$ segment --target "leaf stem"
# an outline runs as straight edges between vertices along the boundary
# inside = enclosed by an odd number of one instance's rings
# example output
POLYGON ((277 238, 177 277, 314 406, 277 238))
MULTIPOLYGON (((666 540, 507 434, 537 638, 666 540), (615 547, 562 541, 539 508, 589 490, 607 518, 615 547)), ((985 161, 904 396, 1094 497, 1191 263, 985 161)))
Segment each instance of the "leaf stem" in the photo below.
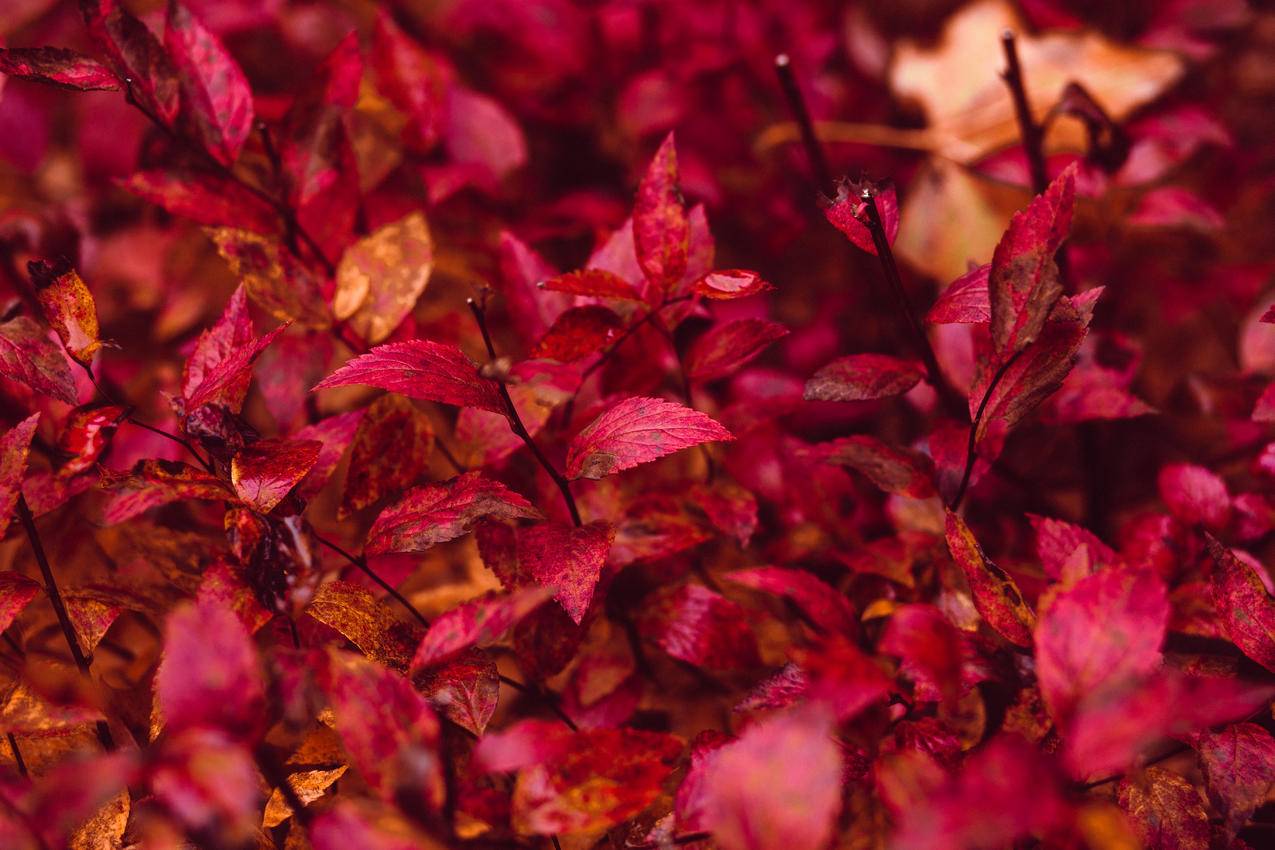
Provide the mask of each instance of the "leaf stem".
POLYGON ((12 732, 7 732, 6 735, 8 743, 13 755, 18 772, 22 778, 29 778, 29 773, 17 741, 12 732))
POLYGON ((523 694, 531 697, 540 701, 566 726, 573 732, 578 731, 578 727, 559 705, 556 694, 547 691, 536 686, 522 683, 503 674, 499 674, 498 678, 500 682, 523 694))
POLYGON ((998 368, 980 402, 970 427, 967 449, 966 463, 958 490, 948 508, 954 512, 958 509, 963 499, 970 481, 976 458, 976 441, 979 428, 991 397, 1001 380, 1025 349, 1021 349, 1008 359, 998 368))
MULTIPOLYGON (((511 429, 522 440, 549 475, 560 491, 575 526, 580 528, 583 524, 568 481, 544 454, 525 427, 504 381, 497 380, 497 385, 506 407, 511 429)), ((467 302, 479 327, 490 361, 496 361, 497 355, 487 326, 484 308, 473 298, 468 298, 467 302)))
POLYGON ((214 467, 194 448, 193 444, 186 439, 162 429, 148 424, 136 418, 131 412, 136 408, 131 404, 123 404, 104 388, 97 379, 90 365, 82 365, 89 379, 97 391, 109 404, 126 407, 128 411, 125 419, 128 423, 173 441, 184 448, 210 473, 215 473, 214 467))
POLYGON ((365 574, 384 590, 404 608, 425 628, 429 628, 430 622, 406 597, 369 567, 365 556, 355 556, 334 542, 320 535, 312 530, 313 535, 317 542, 340 555, 365 574))
POLYGON ((1007 29, 1002 33, 1001 38, 1007 65, 1002 77, 1010 91, 1035 194, 1042 194, 1049 187, 1043 146, 1043 131, 1032 115, 1017 50, 1015 32, 1007 29))
POLYGON ((866 224, 873 240, 880 266, 895 300, 897 310, 903 315, 912 337, 914 346, 923 359, 928 375, 928 381, 934 388, 945 406, 952 415, 962 419, 967 415, 965 401, 947 382, 939 366, 935 352, 921 323, 918 319, 903 284, 896 260, 893 255, 876 200, 875 192, 866 186, 859 195, 864 204, 866 224))
POLYGON ((775 71, 793 116, 799 127, 802 142, 813 173, 818 184, 817 188, 820 193, 831 192, 833 185, 832 174, 823 149, 819 142, 806 102, 797 83, 791 64, 791 59, 787 53, 780 53, 774 59, 775 71))
MULTIPOLYGON (((83 678, 88 682, 92 681, 89 661, 83 652, 58 587, 54 573, 43 546, 30 509, 23 494, 19 493, 17 501, 17 512, 43 576, 45 585, 45 591, 53 607, 65 639, 75 664, 83 678)), ((96 722, 96 733, 105 751, 114 751, 116 746, 108 725, 103 719, 96 722)))

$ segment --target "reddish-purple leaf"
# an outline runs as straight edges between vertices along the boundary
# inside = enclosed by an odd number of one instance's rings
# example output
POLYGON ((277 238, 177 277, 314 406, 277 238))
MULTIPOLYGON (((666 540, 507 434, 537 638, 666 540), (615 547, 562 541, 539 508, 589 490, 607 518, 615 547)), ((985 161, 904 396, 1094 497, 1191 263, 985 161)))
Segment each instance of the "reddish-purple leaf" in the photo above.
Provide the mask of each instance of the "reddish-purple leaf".
POLYGON ((507 521, 538 518, 542 515, 524 497, 478 472, 469 472, 443 484, 431 484, 411 489, 397 502, 385 508, 377 518, 369 532, 365 554, 421 551, 468 533, 474 523, 487 516, 507 521))
POLYGON ((678 404, 654 398, 634 397, 621 400, 579 432, 572 440, 568 450, 566 470, 566 477, 598 479, 665 456, 686 448, 706 442, 732 440, 732 435, 723 427, 705 414, 678 404))
POLYGON ((698 584, 683 584, 660 592, 645 605, 637 617, 638 632, 672 657, 696 666, 721 670, 749 669, 759 664, 757 650, 747 611, 737 603, 698 584))
POLYGON ((812 453, 825 462, 849 467, 866 476, 882 490, 915 498, 927 498, 934 495, 934 464, 928 456, 912 450, 892 446, 870 435, 853 435, 815 446, 812 453))
POLYGON ((996 359, 1001 362, 1020 351, 1037 338, 1055 304, 1063 292, 1055 255, 1070 230, 1075 194, 1075 166, 1071 166, 1055 179, 1043 194, 1035 198, 1027 208, 1014 216, 1007 231, 996 247, 988 279, 991 314, 991 333, 996 359))
MULTIPOLYGON (((843 232, 857 247, 875 256, 877 252, 867 221, 866 203, 854 186, 845 183, 839 188, 837 200, 824 210, 827 220, 835 227, 843 232)), ((893 245, 899 231, 900 217, 896 190, 892 184, 879 191, 874 190, 874 200, 889 244, 893 245)))
POLYGON ((264 719, 265 687, 255 647, 242 621, 231 609, 211 599, 204 599, 196 604, 179 606, 167 619, 164 634, 164 652, 155 680, 156 697, 167 730, 174 732, 195 727, 213 728, 247 738, 259 730, 264 719))
POLYGON ((478 366, 456 346, 417 339, 379 346, 347 363, 315 386, 315 390, 333 387, 362 384, 400 393, 413 398, 465 407, 473 407, 501 414, 506 411, 496 383, 479 375, 478 366))
POLYGON ((516 833, 540 835, 565 835, 606 829, 636 816, 656 800, 682 749, 682 740, 664 733, 624 728, 584 730, 574 733, 570 748, 555 757, 520 769, 513 793, 511 819, 516 833))
POLYGON ((0 539, 7 530, 22 490, 23 479, 26 472, 30 445, 41 415, 37 412, 27 417, 5 433, 0 439, 0 539))
POLYGON ((440 730, 438 721, 426 698, 416 691, 405 677, 363 657, 330 648, 323 683, 335 717, 335 728, 352 763, 370 787, 385 800, 405 799, 437 809, 445 799, 443 773, 437 750, 440 730))
POLYGON ((1124 222, 1130 226, 1152 228, 1187 228, 1207 232, 1216 231, 1226 226, 1226 220, 1222 213, 1197 193, 1180 186, 1162 186, 1144 194, 1133 209, 1126 214, 1124 222))
POLYGON ((54 47, 0 49, 0 73, 23 79, 36 81, 78 91, 117 91, 121 86, 119 79, 107 68, 91 58, 66 49, 54 47))
POLYGON ((110 405, 96 408, 80 408, 72 412, 65 421, 58 439, 58 449, 69 458, 57 469, 58 477, 69 478, 91 469, 104 452, 124 415, 125 409, 118 406, 110 405))
POLYGON ((919 363, 886 355, 868 353, 851 355, 837 359, 817 371, 806 383, 803 397, 808 401, 861 401, 899 395, 908 391, 925 377, 924 369, 919 363))
POLYGON ((983 370, 970 393, 969 399, 970 417, 977 417, 980 406, 984 407, 977 434, 977 441, 980 445, 994 426, 1006 433, 1012 429, 1061 386, 1076 360, 1077 353, 1087 333, 1087 326, 1082 322, 1056 321, 1047 324, 1039 339, 1022 350, 1021 354, 1004 366, 1001 379, 989 395, 990 383, 995 373, 989 368, 983 370))
POLYGON ((991 264, 985 264, 972 270, 949 284, 926 315, 926 321, 935 324, 977 324, 991 322, 989 279, 991 264))
POLYGON ((788 598, 819 628, 827 632, 851 635, 857 634, 857 618, 853 607, 848 599, 838 591, 808 572, 767 566, 733 571, 726 574, 726 578, 741 585, 788 598))
POLYGON ((936 607, 926 604, 907 604, 896 609, 890 619, 879 645, 881 651, 897 656, 902 660, 901 671, 917 685, 919 699, 935 700, 941 698, 953 704, 961 688, 962 649, 958 632, 936 607))
POLYGON ((544 588, 526 588, 501 596, 487 596, 465 603, 435 619, 416 650, 411 666, 413 670, 434 666, 452 659, 472 646, 496 640, 546 601, 551 595, 551 590, 544 588))
POLYGON ((42 589, 39 583, 18 573, 10 571, 0 571, 0 633, 8 628, 42 589))
POLYGON ((489 773, 499 772, 506 773, 559 758, 569 752, 576 740, 575 733, 557 721, 528 719, 517 721, 505 729, 491 733, 476 744, 473 751, 473 762, 477 770, 489 773))
POLYGON ((415 678, 416 687, 427 697, 433 707, 451 721, 481 738, 497 706, 500 684, 495 660, 490 654, 479 649, 470 649, 450 662, 432 667, 415 678))
POLYGON ((1231 498, 1225 482, 1213 472, 1203 467, 1190 464, 1172 464, 1162 468, 1157 478, 1158 488, 1163 501, 1175 518, 1189 525, 1201 524, 1215 530, 1225 526, 1230 515, 1231 498))
POLYGON ((740 269, 726 269, 709 272, 693 284, 693 292, 713 300, 733 300, 752 296, 774 290, 774 286, 765 280, 755 271, 740 269))
POLYGON ((618 339, 625 326, 624 321, 614 311, 604 306, 595 304, 571 308, 562 313, 532 349, 531 354, 532 358, 545 358, 565 363, 571 363, 586 357, 603 352, 618 339))
POLYGON ((340 799, 333 807, 318 814, 307 833, 314 850, 405 850, 416 850, 433 842, 428 838, 415 832, 401 816, 390 816, 384 813, 369 813, 355 803, 340 799))
POLYGON ((131 95, 148 112, 165 125, 171 127, 177 119, 180 105, 180 87, 177 74, 164 47, 141 20, 111 0, 83 0, 80 5, 90 34, 105 53, 108 63, 120 81, 132 81, 127 87, 131 95))
POLYGON ((825 703, 834 709, 838 722, 844 722, 856 716, 873 704, 884 701, 892 691, 898 689, 877 663, 857 647, 850 638, 843 635, 834 635, 812 650, 801 650, 797 654, 804 676, 809 681, 802 693, 803 700, 825 703))
MULTIPOLYGON (((215 403, 222 404, 236 411, 241 407, 252 377, 252 366, 264 350, 287 328, 284 324, 262 336, 251 338, 241 347, 235 347, 225 355, 225 359, 206 365, 206 370, 201 373, 198 384, 184 383, 184 388, 191 387, 184 397, 187 413, 192 413, 204 404, 215 403)), ((191 375, 188 370, 183 377, 191 375)))
POLYGON ((1207 539, 1209 552, 1214 563, 1212 594, 1214 606, 1220 617, 1225 634, 1246 655, 1275 673, 1275 602, 1253 568, 1236 557, 1234 553, 1210 535, 1207 539))
POLYGON ((1097 572, 1056 595, 1040 613, 1035 633, 1037 671, 1041 692, 1056 722, 1065 724, 1079 700, 1107 684, 1146 675, 1161 664, 1161 647, 1168 623, 1169 609, 1164 583, 1153 572, 1114 567, 1097 572))
POLYGON ((704 782, 701 820, 722 850, 771 850, 780 846, 792 850, 820 850, 829 843, 842 800, 842 756, 835 739, 835 718, 825 707, 814 705, 791 709, 748 727, 739 739, 711 753, 704 782))
POLYGON ((175 0, 169 4, 164 37, 165 46, 178 74, 187 112, 205 149, 224 166, 233 164, 252 129, 253 113, 252 93, 243 72, 216 36, 180 3, 175 0))
POLYGON ((183 499, 193 499, 219 501, 232 501, 236 499, 234 491, 218 477, 184 463, 173 461, 152 460, 139 462, 128 474, 115 479, 103 479, 103 487, 113 492, 103 511, 103 521, 108 525, 121 523, 153 508, 183 499))
POLYGON ((1036 538, 1036 551, 1046 574, 1055 579, 1061 579, 1068 575, 1068 569, 1079 570, 1080 574, 1072 575, 1071 578, 1078 579, 1098 569, 1113 565, 1118 559, 1114 551, 1085 528, 1060 520, 1027 514, 1036 538))
POLYGON ((538 286, 545 290, 576 295, 632 301, 641 301, 642 297, 633 285, 618 275, 602 269, 584 269, 549 278, 540 282, 538 286))
POLYGON ((525 164, 527 157, 526 140, 517 121, 497 100, 454 83, 447 93, 447 113, 444 131, 444 142, 448 155, 458 166, 467 167, 475 172, 476 181, 480 186, 491 187, 525 164))
POLYGON ((788 329, 781 324, 761 319, 740 319, 715 326, 699 337, 686 353, 685 366, 689 379, 698 382, 715 380, 731 374, 760 355, 773 343, 789 334, 788 329))
POLYGON ((518 530, 516 548, 519 568, 539 585, 555 588, 554 597, 576 624, 580 623, 588 609, 615 536, 615 530, 608 522, 596 521, 580 527, 575 527, 548 522, 518 530))
POLYGON ((237 228, 263 234, 272 234, 279 230, 278 217, 273 207, 239 184, 214 174, 191 171, 148 170, 136 173, 120 183, 126 190, 174 215, 208 226, 237 228))
POLYGON ((1217 732, 1205 732, 1191 742, 1198 753, 1210 799, 1225 818, 1227 830, 1232 834, 1248 821, 1255 810, 1266 802, 1275 788, 1275 740, 1267 730, 1255 723, 1232 724, 1217 732))
POLYGON ((217 561, 204 572, 197 591, 197 601, 201 606, 205 603, 233 611, 251 634, 255 634, 273 618, 274 614, 262 605, 255 592, 245 579, 241 570, 225 561, 217 561))
POLYGON ((425 50, 403 32, 385 9, 378 9, 369 60, 378 88, 409 120, 404 135, 405 140, 416 152, 427 153, 438 143, 446 116, 446 95, 451 77, 443 62, 425 50))
POLYGON ((680 280, 687 269, 690 239, 690 223, 678 186, 678 166, 673 134, 669 133, 660 146, 639 185, 633 215, 633 233, 638 261, 648 280, 660 291, 666 292, 680 280))
POLYGON ((322 444, 317 441, 297 441, 280 438, 270 438, 247 446, 237 453, 231 462, 231 481, 240 499, 259 512, 268 514, 307 474, 318 459, 322 444))
POLYGON ((376 503, 390 493, 401 494, 427 472, 435 438, 433 426, 429 417, 407 398, 390 392, 382 396, 368 406, 354 436, 337 516, 342 518, 376 503))
POLYGON ((968 526, 961 517, 949 510, 946 517, 946 541, 953 559, 965 574, 971 590, 975 607, 989 626, 1009 642, 1020 647, 1030 647, 1032 643, 1032 631, 1036 623, 1035 615, 1023 598, 1021 592, 1012 578, 988 559, 968 526))
POLYGON ((21 382, 37 392, 74 406, 78 404, 77 393, 70 367, 60 347, 49 339, 46 330, 25 316, 18 316, 0 324, 0 375, 8 379, 21 382))
POLYGON ((1117 787, 1117 797, 1120 807, 1126 812, 1143 847, 1179 850, 1209 850, 1211 839, 1211 831, 1207 814, 1197 789, 1181 776, 1163 768, 1153 766, 1148 768, 1138 777, 1127 777, 1117 787))

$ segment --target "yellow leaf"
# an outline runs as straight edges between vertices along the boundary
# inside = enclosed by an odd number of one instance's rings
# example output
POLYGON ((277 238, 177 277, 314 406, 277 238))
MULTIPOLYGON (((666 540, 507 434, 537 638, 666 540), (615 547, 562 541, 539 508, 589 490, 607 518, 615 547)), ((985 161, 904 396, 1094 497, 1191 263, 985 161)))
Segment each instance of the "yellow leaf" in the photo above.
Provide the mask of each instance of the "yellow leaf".
POLYGON ((399 220, 381 227, 346 250, 339 264, 333 308, 337 318, 344 320, 370 344, 375 344, 385 339, 409 313, 426 287, 434 267, 434 248, 428 225, 422 212, 414 212, 399 220))
POLYGON ((900 220, 900 230, 894 249, 912 265, 945 285, 967 271, 969 262, 980 264, 988 262, 1013 212, 1022 202, 1024 194, 995 189, 961 167, 945 159, 931 158, 912 183, 903 205, 900 220))
POLYGON ((323 329, 331 326, 331 317, 322 296, 320 275, 302 263, 272 238, 246 230, 223 227, 205 229, 233 274, 241 280, 249 297, 270 314, 283 321, 295 321, 312 328, 323 329))
MULTIPOLYGON (((1083 84, 1114 120, 1121 121, 1133 110, 1160 95, 1182 75, 1183 63, 1174 53, 1119 45, 1092 31, 1072 31, 1030 35, 1008 0, 980 0, 950 17, 935 47, 904 40, 897 47, 889 71, 889 84, 897 96, 914 100, 925 110, 938 153, 965 164, 1020 140, 1011 98, 1000 74, 1006 65, 999 35, 1008 28, 1018 34, 1017 45, 1029 101, 1038 122, 1058 100, 1068 82, 1083 84)), ((1084 144, 1083 128, 1077 122, 1058 122, 1047 141, 1050 149, 1080 149, 1084 144)))

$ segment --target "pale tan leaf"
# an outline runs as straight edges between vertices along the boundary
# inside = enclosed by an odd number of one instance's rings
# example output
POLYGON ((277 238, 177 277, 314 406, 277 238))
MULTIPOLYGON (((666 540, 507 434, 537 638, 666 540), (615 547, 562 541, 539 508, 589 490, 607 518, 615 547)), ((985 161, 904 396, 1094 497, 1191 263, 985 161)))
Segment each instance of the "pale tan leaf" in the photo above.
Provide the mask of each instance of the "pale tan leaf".
POLYGON ((412 309, 428 283, 434 266, 434 248, 428 224, 422 212, 413 212, 399 220, 381 227, 346 250, 339 264, 333 307, 336 317, 347 321, 370 345, 384 340, 412 309))

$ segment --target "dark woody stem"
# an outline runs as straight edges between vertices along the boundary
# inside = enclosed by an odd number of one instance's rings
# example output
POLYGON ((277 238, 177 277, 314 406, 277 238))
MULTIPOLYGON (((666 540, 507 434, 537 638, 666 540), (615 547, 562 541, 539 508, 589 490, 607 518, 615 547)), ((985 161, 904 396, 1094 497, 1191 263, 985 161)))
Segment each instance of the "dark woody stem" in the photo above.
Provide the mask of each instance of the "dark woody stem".
MULTIPOLYGON (((521 420, 507 387, 503 381, 497 380, 498 389, 505 404, 511 429, 518 436, 549 475, 562 494, 574 525, 578 527, 583 525, 578 509, 571 491, 569 482, 554 466, 535 442, 521 420)), ((467 302, 479 327, 490 360, 495 361, 498 357, 487 326, 484 309, 475 299, 471 298, 467 302)))
POLYGON ((1007 64, 1002 76, 1010 91, 1024 149, 1028 164, 1034 193, 1041 195, 1049 185, 1043 148, 1043 131, 1032 115, 1016 46, 1016 37, 1012 31, 1006 30, 1001 37, 1007 64))
POLYGON ((985 413, 989 401, 1000 382, 1011 366, 1016 362, 1022 351, 1021 349, 1003 363, 997 370, 981 400, 970 428, 967 446, 967 452, 966 463, 958 490, 949 506, 953 513, 959 509, 969 484, 976 459, 976 450, 977 434, 985 413))
POLYGON ((810 114, 792 70, 790 57, 784 52, 775 57, 774 62, 775 70, 793 116, 798 125, 804 148, 820 192, 827 193, 832 190, 833 182, 831 171, 822 147, 818 140, 810 114))

